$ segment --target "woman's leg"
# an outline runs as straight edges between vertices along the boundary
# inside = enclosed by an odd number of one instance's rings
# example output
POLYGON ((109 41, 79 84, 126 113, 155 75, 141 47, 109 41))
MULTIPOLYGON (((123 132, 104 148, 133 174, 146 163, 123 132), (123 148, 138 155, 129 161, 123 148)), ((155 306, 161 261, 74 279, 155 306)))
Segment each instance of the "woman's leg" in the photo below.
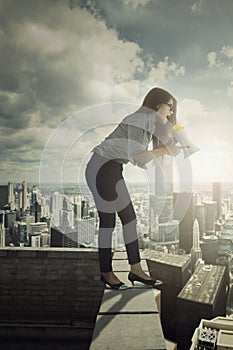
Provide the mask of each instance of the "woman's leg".
POLYGON ((86 177, 87 183, 93 195, 96 207, 98 211, 99 219, 99 226, 98 245, 100 269, 101 273, 105 276, 108 282, 115 284, 119 282, 118 278, 112 273, 112 235, 115 225, 115 218, 116 216, 114 204, 111 209, 110 204, 117 198, 116 187, 116 178, 115 173, 118 172, 121 165, 115 162, 107 160, 95 154, 94 153, 86 168, 86 177))
POLYGON ((129 264, 132 265, 140 262, 140 257, 138 240, 136 224, 136 216, 132 202, 130 200, 130 202, 123 210, 119 211, 118 210, 118 215, 121 221, 123 233, 124 240, 126 248, 129 264))
POLYGON ((105 276, 109 282, 116 283, 119 281, 112 271, 112 255, 111 251, 112 243, 112 235, 115 225, 115 212, 117 211, 122 223, 123 233, 129 262, 131 266, 131 271, 140 275, 144 278, 150 278, 141 270, 137 232, 136 229, 136 216, 134 210, 122 173, 122 165, 113 161, 109 161, 95 154, 94 154, 87 166, 86 171, 86 177, 87 183, 93 195, 100 219, 99 236, 99 250, 100 270, 105 276))
POLYGON ((99 226, 98 245, 99 257, 100 271, 105 273, 107 272, 111 272, 112 270, 112 235, 115 225, 115 217, 116 217, 115 213, 106 213, 99 211, 98 210, 99 218, 99 226))
POLYGON ((127 193, 129 197, 129 204, 122 210, 117 212, 122 224, 123 231, 123 235, 125 243, 128 259, 128 261, 131 266, 131 272, 142 278, 147 280, 151 280, 151 277, 146 274, 142 269, 140 261, 139 245, 138 241, 137 228, 136 216, 132 202, 130 198, 126 184, 125 184, 124 180, 120 183, 124 188, 125 193, 127 193))

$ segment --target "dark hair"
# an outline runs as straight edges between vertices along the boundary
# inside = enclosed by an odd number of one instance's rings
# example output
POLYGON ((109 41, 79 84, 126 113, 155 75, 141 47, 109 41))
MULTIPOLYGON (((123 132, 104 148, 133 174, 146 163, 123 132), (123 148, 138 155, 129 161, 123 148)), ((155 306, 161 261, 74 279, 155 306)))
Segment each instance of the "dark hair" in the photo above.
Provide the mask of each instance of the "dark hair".
POLYGON ((173 112, 171 116, 169 117, 169 121, 166 125, 162 126, 157 125, 157 132, 160 136, 158 138, 158 134, 157 136, 153 135, 152 140, 153 138, 153 148, 155 148, 160 147, 164 145, 164 141, 169 140, 169 135, 171 134, 171 130, 172 126, 176 124, 176 115, 177 101, 174 96, 167 91, 163 89, 156 87, 150 90, 145 97, 143 101, 142 106, 145 106, 155 111, 157 111, 159 105, 168 102, 171 98, 173 101, 173 112))
POLYGON ((143 101, 142 105, 147 107, 155 111, 158 109, 158 105, 164 103, 168 102, 171 98, 173 100, 173 104, 174 108, 173 109, 173 113, 169 120, 172 125, 176 124, 176 113, 177 101, 174 96, 167 91, 163 89, 156 87, 150 90, 145 97, 143 101))

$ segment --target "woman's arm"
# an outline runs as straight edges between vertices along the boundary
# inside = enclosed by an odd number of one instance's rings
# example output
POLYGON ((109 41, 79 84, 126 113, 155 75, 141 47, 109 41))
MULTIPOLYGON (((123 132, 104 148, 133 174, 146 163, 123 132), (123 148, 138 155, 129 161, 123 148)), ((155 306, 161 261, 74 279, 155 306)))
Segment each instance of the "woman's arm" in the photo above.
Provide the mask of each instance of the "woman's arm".
POLYGON ((180 153, 181 150, 179 146, 172 146, 170 147, 159 147, 149 151, 145 151, 134 155, 134 160, 139 164, 144 165, 156 158, 159 157, 166 155, 175 156, 180 153))

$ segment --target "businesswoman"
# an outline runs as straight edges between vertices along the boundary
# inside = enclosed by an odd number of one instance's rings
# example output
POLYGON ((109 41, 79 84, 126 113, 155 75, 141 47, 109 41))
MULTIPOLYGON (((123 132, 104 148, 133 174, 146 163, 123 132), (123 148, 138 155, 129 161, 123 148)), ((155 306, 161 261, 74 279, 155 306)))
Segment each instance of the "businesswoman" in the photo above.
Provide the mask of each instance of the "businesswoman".
POLYGON ((171 129, 176 120, 176 100, 168 91, 155 87, 148 92, 143 101, 141 107, 132 114, 125 117, 113 131, 110 135, 106 137, 103 141, 92 150, 93 153, 86 167, 86 181, 92 193, 98 211, 99 219, 99 225, 98 246, 100 270, 100 279, 104 284, 113 289, 126 289, 127 287, 124 283, 119 280, 112 267, 112 235, 115 225, 116 214, 121 219, 124 240, 130 269, 128 276, 129 280, 133 285, 135 281, 151 286, 155 286, 163 282, 153 279, 143 271, 141 265, 136 223, 136 217, 133 205, 123 177, 123 171, 124 165, 130 162, 136 166, 145 168, 147 163, 154 159, 165 155, 176 156, 181 150, 170 140, 171 129), (148 151, 148 145, 153 139, 153 149, 148 151))

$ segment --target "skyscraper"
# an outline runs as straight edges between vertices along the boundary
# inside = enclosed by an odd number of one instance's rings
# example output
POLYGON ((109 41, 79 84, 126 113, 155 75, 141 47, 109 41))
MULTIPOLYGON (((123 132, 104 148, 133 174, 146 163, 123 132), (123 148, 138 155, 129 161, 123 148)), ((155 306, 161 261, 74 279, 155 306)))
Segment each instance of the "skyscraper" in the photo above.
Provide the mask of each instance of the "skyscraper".
POLYGON ((175 192, 174 194, 173 192, 173 200, 174 206, 173 215, 174 219, 179 220, 179 247, 185 250, 187 254, 190 253, 191 247, 192 249, 193 239, 193 194, 191 193, 185 192, 179 193, 175 192))
POLYGON ((195 205, 194 203, 193 210, 194 211, 193 213, 194 219, 195 217, 198 221, 199 227, 200 240, 203 236, 205 231, 205 209, 204 204, 200 203, 196 203, 195 205))
POLYGON ((166 247, 174 246, 178 247, 179 241, 178 232, 178 222, 173 219, 173 161, 172 157, 168 156, 164 156, 159 159, 155 159, 155 184, 152 193, 150 194, 149 227, 149 236, 151 240, 157 242, 158 246, 168 246, 166 247))
POLYGON ((28 205, 28 198, 27 189, 27 185, 26 181, 23 181, 22 186, 22 210, 25 211, 27 209, 28 205))
POLYGON ((12 182, 8 182, 8 202, 10 206, 10 209, 13 210, 15 209, 15 205, 14 190, 14 183, 12 182))
POLYGON ((51 212, 53 215, 54 220, 54 224, 55 226, 59 226, 60 224, 60 209, 61 211, 63 207, 64 195, 57 192, 54 192, 51 199, 51 212))
POLYGON ((216 263, 217 258, 219 257, 218 250, 218 240, 217 236, 211 235, 207 235, 209 236, 203 236, 201 241, 200 244, 202 252, 202 257, 205 263, 215 265, 216 263))
POLYGON ((6 185, 0 185, 0 210, 4 209, 4 205, 5 207, 8 203, 8 186, 6 185))
POLYGON ((0 247, 5 247, 5 227, 4 218, 5 220, 4 215, 5 215, 4 212, 0 212, 0 247))
POLYGON ((205 209, 205 234, 208 235, 214 235, 215 233, 215 224, 217 217, 217 202, 213 201, 206 201, 204 202, 203 202, 205 209))
POLYGON ((27 229, 27 224, 24 222, 15 222, 14 227, 14 235, 19 244, 26 245, 29 243, 29 239, 27 229))
POLYGON ((212 198, 217 204, 217 218, 220 218, 222 214, 222 183, 218 182, 214 182, 212 185, 212 198))
POLYGON ((70 209, 65 209, 64 207, 61 211, 60 209, 60 227, 74 227, 74 211, 70 209))
POLYGON ((202 252, 200 247, 199 230, 199 225, 197 219, 194 220, 193 229, 193 245, 191 250, 191 254, 192 270, 193 271, 195 270, 195 266, 197 261, 202 258, 202 252))

